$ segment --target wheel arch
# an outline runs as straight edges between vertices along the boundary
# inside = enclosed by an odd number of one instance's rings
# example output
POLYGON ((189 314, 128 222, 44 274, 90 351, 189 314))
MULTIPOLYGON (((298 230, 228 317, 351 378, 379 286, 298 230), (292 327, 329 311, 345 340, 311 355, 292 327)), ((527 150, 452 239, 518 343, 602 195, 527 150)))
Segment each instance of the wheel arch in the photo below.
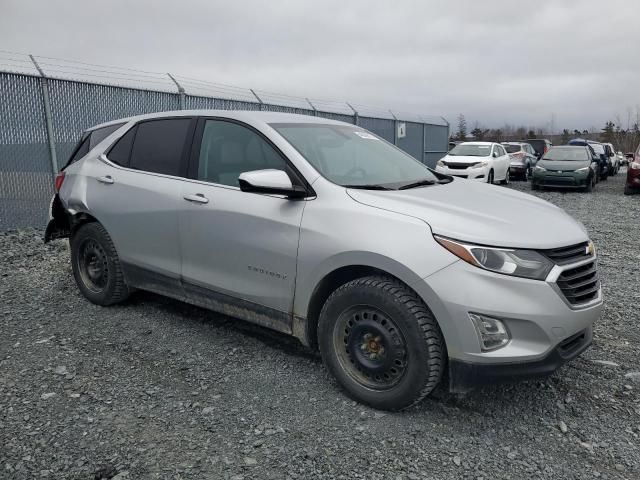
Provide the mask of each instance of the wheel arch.
POLYGON ((372 275, 387 276, 400 282, 413 292, 431 309, 427 301, 414 286, 418 282, 423 281, 419 276, 405 267, 394 262, 388 265, 372 262, 355 262, 332 267, 324 272, 313 284, 309 298, 301 299, 296 294, 296 303, 298 307, 294 315, 294 335, 300 339, 302 343, 314 349, 318 347, 317 334, 318 322, 321 310, 324 304, 333 291, 352 280, 363 277, 372 275))

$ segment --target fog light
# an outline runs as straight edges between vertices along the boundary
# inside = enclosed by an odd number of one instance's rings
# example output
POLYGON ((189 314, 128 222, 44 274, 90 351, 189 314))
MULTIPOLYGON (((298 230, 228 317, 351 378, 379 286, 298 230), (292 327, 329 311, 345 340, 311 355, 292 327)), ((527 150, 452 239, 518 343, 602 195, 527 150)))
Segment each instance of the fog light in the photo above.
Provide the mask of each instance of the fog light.
POLYGON ((469 317, 472 321, 478 334, 482 351, 490 351, 498 349, 504 346, 509 342, 510 338, 509 332, 503 322, 497 319, 474 313, 468 313, 469 317))

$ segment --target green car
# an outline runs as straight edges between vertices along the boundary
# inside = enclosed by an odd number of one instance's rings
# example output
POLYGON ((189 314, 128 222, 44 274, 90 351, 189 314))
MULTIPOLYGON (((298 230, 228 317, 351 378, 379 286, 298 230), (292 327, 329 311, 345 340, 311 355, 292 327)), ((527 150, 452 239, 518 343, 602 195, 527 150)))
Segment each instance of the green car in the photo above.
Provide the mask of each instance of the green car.
POLYGON ((597 183, 598 158, 594 151, 588 146, 554 146, 547 151, 534 167, 532 175, 532 190, 546 187, 555 188, 564 188, 581 189, 587 192, 591 192, 597 183))

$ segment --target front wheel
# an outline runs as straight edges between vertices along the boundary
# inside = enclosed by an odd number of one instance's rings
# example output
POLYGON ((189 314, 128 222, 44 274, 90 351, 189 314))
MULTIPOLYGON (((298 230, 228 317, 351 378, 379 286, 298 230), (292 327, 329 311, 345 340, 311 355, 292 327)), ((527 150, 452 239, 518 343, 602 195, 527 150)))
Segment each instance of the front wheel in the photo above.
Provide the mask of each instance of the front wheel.
POLYGON ((415 293, 397 280, 381 276, 368 276, 351 281, 335 290, 325 303, 320 315, 318 331, 319 347, 325 365, 349 396, 374 408, 386 410, 400 410, 416 404, 431 392, 439 383, 445 370, 446 360, 446 349, 441 332, 431 311, 415 293))
POLYGON ((589 179, 588 178, 588 182, 584 188, 584 191, 588 193, 590 193, 592 192, 595 185, 595 178, 593 177, 589 179))
POLYGON ((499 182, 504 185, 508 185, 509 184, 510 174, 510 168, 508 168, 506 172, 505 177, 504 179, 499 182))
POLYGON ((490 184, 494 184, 494 171, 492 170, 491 169, 487 177, 487 183, 490 184))

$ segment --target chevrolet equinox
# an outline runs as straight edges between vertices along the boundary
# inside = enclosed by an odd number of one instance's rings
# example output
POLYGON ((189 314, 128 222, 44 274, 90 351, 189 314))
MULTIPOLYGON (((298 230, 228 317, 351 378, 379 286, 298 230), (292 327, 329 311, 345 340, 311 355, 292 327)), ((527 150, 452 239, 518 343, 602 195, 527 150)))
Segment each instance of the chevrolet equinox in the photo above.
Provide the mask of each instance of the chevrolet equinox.
POLYGON ((602 311, 602 296, 596 268, 596 253, 584 227, 559 208, 537 198, 511 190, 438 173, 372 133, 357 126, 323 118, 280 113, 200 110, 148 114, 103 124, 86 130, 65 168, 57 175, 45 241, 69 237, 73 275, 82 294, 91 302, 104 306, 124 301, 134 289, 148 290, 295 336, 305 345, 319 350, 327 368, 350 396, 375 408, 397 410, 416 404, 442 382, 452 392, 463 393, 483 384, 547 375, 585 350, 592 342, 592 325, 602 311))

